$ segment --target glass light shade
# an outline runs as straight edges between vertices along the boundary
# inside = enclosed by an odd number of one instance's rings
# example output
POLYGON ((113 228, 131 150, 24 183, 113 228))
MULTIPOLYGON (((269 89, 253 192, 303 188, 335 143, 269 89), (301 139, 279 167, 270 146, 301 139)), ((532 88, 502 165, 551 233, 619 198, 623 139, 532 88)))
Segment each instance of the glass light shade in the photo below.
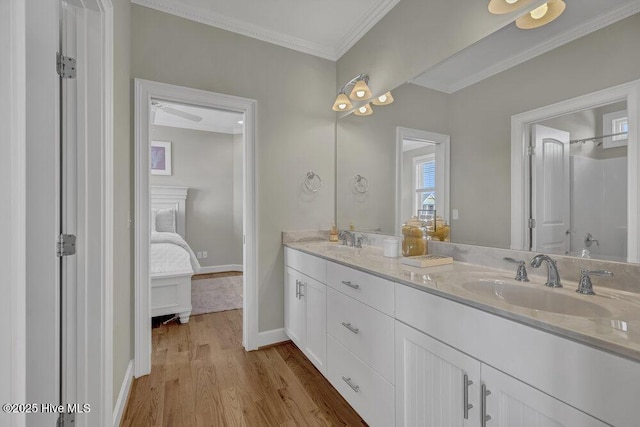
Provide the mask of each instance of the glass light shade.
POLYGON ((351 109, 352 108, 352 104, 349 99, 344 93, 340 93, 337 97, 332 108, 335 111, 347 111, 351 109))
POLYGON ((369 103, 366 104, 354 110, 354 114, 358 116, 367 116, 372 114, 373 112, 372 108, 369 103))
POLYGON ((353 100, 366 100, 372 97, 372 93, 364 80, 359 80, 354 86, 349 96, 353 100))
POLYGON ((390 91, 389 91, 384 94, 372 100, 372 104, 379 106, 388 105, 394 102, 394 98, 392 96, 390 91))
POLYGON ((491 0, 488 6, 489 11, 493 14, 506 14, 515 11, 524 7, 528 4, 534 0, 491 0))
POLYGON ((560 16, 564 11, 566 7, 566 3, 562 0, 551 0, 544 5, 520 17, 516 21, 516 26, 521 29, 534 29, 545 25, 551 22, 560 16), (546 5, 546 13, 544 13, 546 5))

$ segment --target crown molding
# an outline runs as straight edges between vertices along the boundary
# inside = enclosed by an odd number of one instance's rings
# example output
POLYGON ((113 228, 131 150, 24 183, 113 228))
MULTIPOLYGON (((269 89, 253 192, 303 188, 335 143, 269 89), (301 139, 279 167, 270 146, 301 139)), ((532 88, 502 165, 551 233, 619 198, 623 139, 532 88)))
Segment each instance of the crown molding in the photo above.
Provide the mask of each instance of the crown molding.
POLYGON ((640 12, 640 0, 636 0, 628 3, 607 13, 594 18, 559 35, 549 40, 539 44, 497 63, 492 66, 472 75, 458 81, 450 85, 438 84, 428 87, 451 94, 472 85, 492 76, 518 65, 586 35, 640 12))
POLYGON ((335 48, 335 61, 341 57, 354 45, 376 24, 394 7, 398 4, 400 0, 378 0, 374 6, 368 10, 351 30, 346 35, 342 37, 335 48))
POLYGON ((295 37, 287 35, 235 19, 201 8, 190 6, 178 0, 131 0, 132 3, 150 8, 197 22, 280 46, 315 56, 333 61, 337 60, 334 47, 326 46, 295 37))

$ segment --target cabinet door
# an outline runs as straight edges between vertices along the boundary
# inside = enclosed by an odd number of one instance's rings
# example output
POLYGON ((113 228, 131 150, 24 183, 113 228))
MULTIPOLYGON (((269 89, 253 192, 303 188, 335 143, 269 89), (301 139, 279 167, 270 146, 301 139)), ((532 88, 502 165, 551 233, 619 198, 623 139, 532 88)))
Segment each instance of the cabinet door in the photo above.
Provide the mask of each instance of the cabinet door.
POLYGON ((301 279, 301 297, 305 304, 305 345, 303 350, 312 362, 323 374, 326 373, 326 286, 316 280, 303 276, 301 279))
POLYGON ((598 427, 607 425, 588 415, 530 386, 486 365, 482 364, 481 370, 482 380, 489 393, 485 398, 486 406, 486 414, 491 418, 486 421, 486 427, 558 427, 563 426, 598 427))
POLYGON ((304 301, 300 295, 300 286, 302 274, 286 266, 285 273, 285 332, 298 347, 303 349, 305 344, 304 339, 305 322, 304 301))
POLYGON ((437 427, 443 426, 458 427, 480 426, 480 362, 396 320, 395 324, 396 350, 396 426, 414 426, 437 427))

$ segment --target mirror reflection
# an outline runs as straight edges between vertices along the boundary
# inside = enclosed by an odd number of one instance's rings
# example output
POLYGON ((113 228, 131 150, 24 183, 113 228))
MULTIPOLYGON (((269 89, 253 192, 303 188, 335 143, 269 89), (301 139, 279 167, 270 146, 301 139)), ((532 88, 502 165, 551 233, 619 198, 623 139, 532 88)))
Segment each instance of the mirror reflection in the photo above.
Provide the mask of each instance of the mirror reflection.
MULTIPOLYGON (((625 130, 635 129, 638 117, 628 115, 626 101, 599 103, 527 125, 527 144, 538 145, 547 156, 532 156, 530 187, 512 188, 511 176, 512 160, 512 116, 640 79, 640 53, 635 46, 640 36, 640 14, 636 14, 475 83, 455 90, 438 90, 408 82, 393 90, 395 102, 367 117, 346 116, 337 121, 337 227, 398 234, 398 227, 412 215, 416 215, 419 204, 415 177, 408 177, 406 169, 413 168, 398 148, 398 136, 401 128, 450 136, 450 182, 444 192, 449 197, 444 207, 437 207, 451 226, 450 237, 453 242, 501 248, 514 248, 614 260, 638 260, 628 253, 629 241, 629 194, 637 193, 638 182, 631 182, 627 169, 634 167, 627 153, 625 130), (519 248, 514 246, 512 236, 512 198, 527 197, 529 211, 520 213, 519 222, 532 217, 537 222, 519 248), (355 194, 350 183, 357 174, 368 177, 369 189, 365 195, 355 194), (550 136, 544 134, 545 128, 565 132, 550 136)), ((428 70, 418 81, 429 82, 428 70)), ((440 203, 435 189, 435 204, 440 203)), ((428 143, 429 139, 415 138, 428 143)))

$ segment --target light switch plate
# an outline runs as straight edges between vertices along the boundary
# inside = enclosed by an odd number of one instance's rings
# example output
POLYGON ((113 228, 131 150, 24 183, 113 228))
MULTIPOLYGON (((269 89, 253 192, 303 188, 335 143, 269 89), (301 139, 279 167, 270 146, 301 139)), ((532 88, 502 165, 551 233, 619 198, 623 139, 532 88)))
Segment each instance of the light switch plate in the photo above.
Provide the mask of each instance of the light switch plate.
POLYGON ((459 213, 458 209, 453 209, 452 212, 452 219, 454 220, 458 220, 459 218, 459 213))

